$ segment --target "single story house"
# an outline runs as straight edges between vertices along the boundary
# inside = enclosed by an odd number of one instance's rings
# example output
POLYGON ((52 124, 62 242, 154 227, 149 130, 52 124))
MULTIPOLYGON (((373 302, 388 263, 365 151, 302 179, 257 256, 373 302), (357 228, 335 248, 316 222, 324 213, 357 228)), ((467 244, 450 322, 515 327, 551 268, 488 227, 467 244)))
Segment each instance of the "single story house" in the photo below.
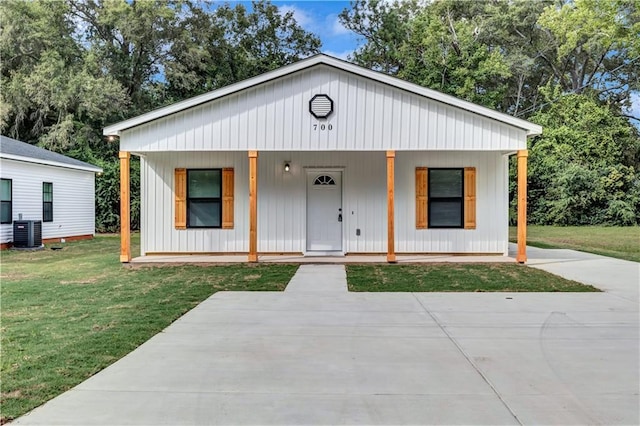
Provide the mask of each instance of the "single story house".
POLYGON ((506 254, 508 249, 508 157, 518 156, 519 208, 519 262, 525 262, 527 139, 543 132, 538 125, 353 64, 321 54, 220 89, 106 127, 103 133, 112 140, 119 138, 121 167, 122 262, 130 262, 129 197, 129 155, 141 157, 141 254, 246 254, 252 263, 262 254, 342 255, 386 252, 388 262, 396 262, 396 253, 506 254))
POLYGON ((63 237, 67 241, 92 238, 95 233, 95 174, 103 171, 99 167, 4 136, 0 136, 0 242, 2 249, 10 247, 13 240, 13 222, 19 220, 42 220, 42 235, 43 243, 59 242, 63 237))

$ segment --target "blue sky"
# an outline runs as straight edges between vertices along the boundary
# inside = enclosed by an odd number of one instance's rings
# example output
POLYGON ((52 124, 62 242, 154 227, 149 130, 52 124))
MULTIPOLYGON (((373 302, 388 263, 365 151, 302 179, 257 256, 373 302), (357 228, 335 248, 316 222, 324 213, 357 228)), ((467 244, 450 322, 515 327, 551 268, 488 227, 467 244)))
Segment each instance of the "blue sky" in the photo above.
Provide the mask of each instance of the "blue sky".
MULTIPOLYGON (((338 19, 339 13, 344 9, 350 7, 350 1, 288 1, 272 0, 272 4, 276 5, 284 12, 293 12, 296 21, 306 30, 319 36, 322 42, 322 52, 343 59, 347 59, 348 54, 354 51, 358 44, 359 37, 342 26, 338 19)), ((250 1, 229 1, 230 4, 242 3, 248 8, 252 7, 250 1)))
POLYGON ((350 6, 350 1, 273 1, 282 11, 291 11, 299 24, 305 29, 318 35, 322 41, 322 51, 327 54, 344 59, 355 50, 358 44, 358 36, 341 25, 338 18, 339 13, 350 6))

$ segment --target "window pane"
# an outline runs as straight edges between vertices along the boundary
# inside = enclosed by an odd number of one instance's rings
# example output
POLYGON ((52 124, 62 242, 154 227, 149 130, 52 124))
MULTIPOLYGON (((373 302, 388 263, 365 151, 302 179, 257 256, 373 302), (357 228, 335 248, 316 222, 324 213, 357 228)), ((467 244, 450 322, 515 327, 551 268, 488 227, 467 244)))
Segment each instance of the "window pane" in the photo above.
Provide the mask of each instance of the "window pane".
POLYGON ((189 217, 189 227, 221 227, 220 210, 220 201, 202 201, 190 200, 188 205, 189 217))
POLYGON ((445 170, 431 169, 429 172, 429 197, 462 197, 463 171, 459 169, 455 170, 445 170))
POLYGON ((12 222, 11 213, 11 206, 10 202, 6 202, 2 201, 0 207, 0 222, 5 223, 10 223, 12 222))
POLYGON ((52 221, 53 219, 52 203, 44 203, 43 206, 43 221, 47 222, 48 221, 52 221))
POLYGON ((434 227, 462 227, 462 201, 436 201, 432 200, 430 203, 429 219, 430 223, 429 226, 434 227))
POLYGON ((221 195, 221 170, 190 170, 188 173, 188 198, 219 198, 221 195))
POLYGON ((45 183, 47 182, 43 183, 43 201, 46 202, 52 202, 53 194, 53 190, 52 183, 45 183))
POLYGON ((11 201, 11 195, 12 197, 11 190, 11 180, 5 179, 1 179, 0 184, 0 200, 5 201, 11 201))

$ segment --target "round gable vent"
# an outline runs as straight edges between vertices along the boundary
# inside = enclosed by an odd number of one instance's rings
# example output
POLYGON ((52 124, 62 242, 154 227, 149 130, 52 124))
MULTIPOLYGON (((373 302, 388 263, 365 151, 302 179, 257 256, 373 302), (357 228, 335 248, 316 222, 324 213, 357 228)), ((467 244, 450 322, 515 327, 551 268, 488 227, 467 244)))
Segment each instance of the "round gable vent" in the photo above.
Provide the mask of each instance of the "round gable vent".
POLYGON ((327 118, 333 111, 333 101, 328 95, 324 94, 318 94, 313 96, 309 103, 309 110, 312 115, 316 118, 320 119, 327 118))

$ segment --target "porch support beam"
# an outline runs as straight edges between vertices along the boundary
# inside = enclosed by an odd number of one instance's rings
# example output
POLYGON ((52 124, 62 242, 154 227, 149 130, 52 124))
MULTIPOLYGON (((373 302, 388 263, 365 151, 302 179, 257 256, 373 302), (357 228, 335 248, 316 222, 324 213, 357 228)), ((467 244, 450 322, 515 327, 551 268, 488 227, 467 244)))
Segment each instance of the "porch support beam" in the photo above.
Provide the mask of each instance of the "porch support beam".
POLYGON ((257 189, 257 165, 258 151, 248 151, 249 163, 249 245, 248 262, 258 262, 257 247, 257 195, 258 197, 257 189))
POLYGON ((395 157, 395 151, 391 150, 386 151, 387 165, 387 232, 388 238, 387 261, 390 263, 396 263, 396 258, 394 242, 394 179, 395 173, 394 169, 395 157))
POLYGON ((121 240, 120 253, 120 262, 125 263, 129 263, 131 259, 130 228, 130 153, 125 151, 119 151, 120 167, 120 236, 121 240))
POLYGON ((527 224, 527 172, 528 150, 519 150, 517 153, 517 183, 518 187, 517 192, 517 243, 518 247, 516 259, 517 263, 525 263, 527 259, 526 250, 527 224))

